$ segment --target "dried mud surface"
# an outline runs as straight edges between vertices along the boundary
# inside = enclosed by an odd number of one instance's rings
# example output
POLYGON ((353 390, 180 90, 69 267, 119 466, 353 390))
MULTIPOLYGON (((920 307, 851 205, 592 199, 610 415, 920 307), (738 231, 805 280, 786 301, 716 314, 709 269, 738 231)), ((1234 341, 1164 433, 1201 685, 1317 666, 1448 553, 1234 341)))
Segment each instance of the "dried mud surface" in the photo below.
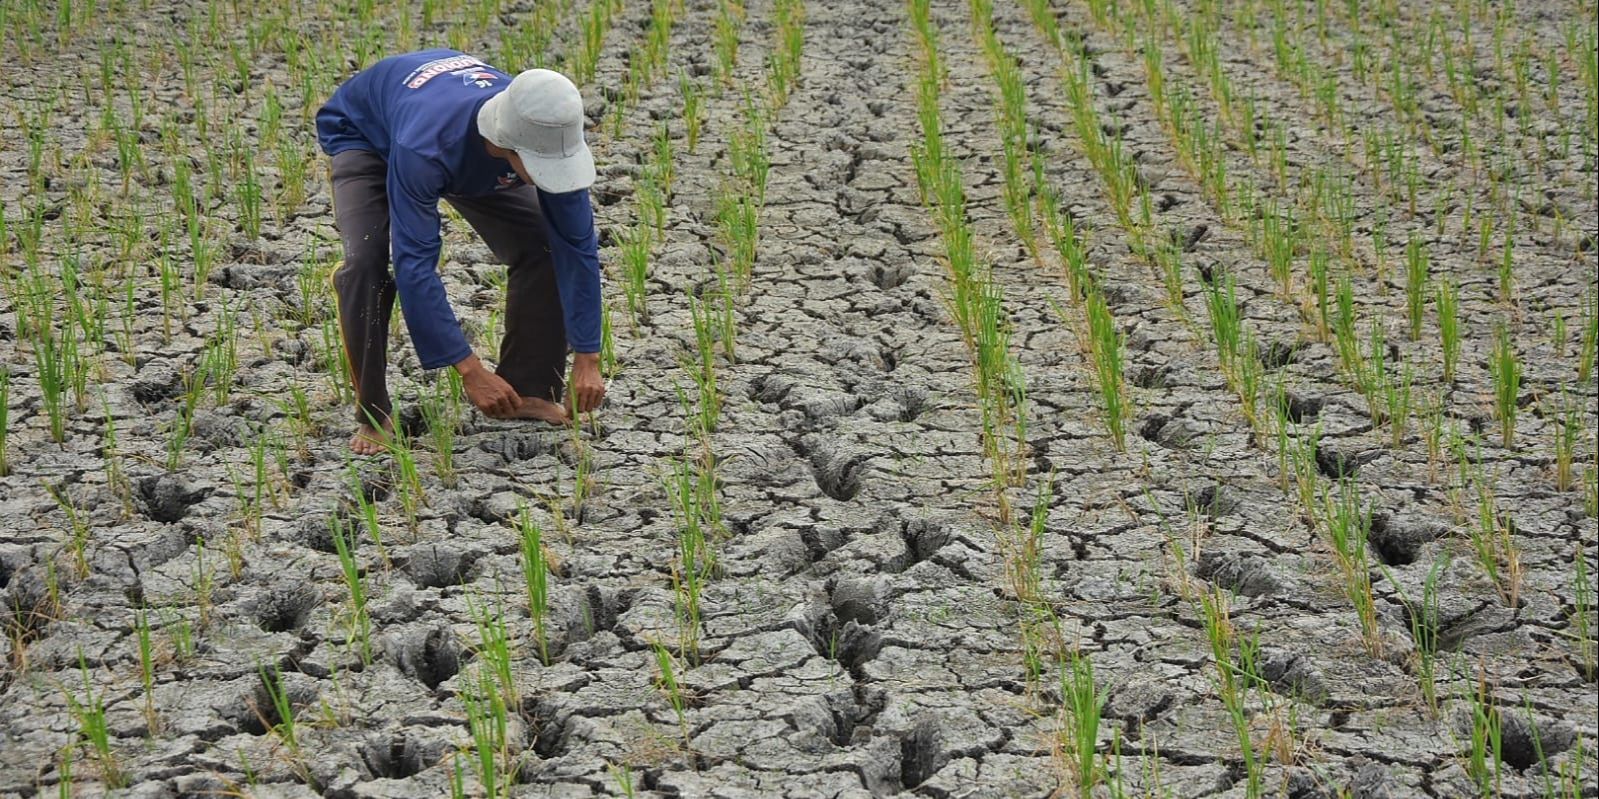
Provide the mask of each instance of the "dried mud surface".
MULTIPOLYGON (((513 519, 520 502, 564 495, 573 479, 572 446, 566 431, 468 416, 456 439, 457 486, 427 476, 428 503, 414 532, 380 490, 388 564, 367 540, 358 551, 372 592, 375 658, 364 668, 345 645, 345 592, 326 522, 350 507, 346 410, 333 402, 312 357, 321 329, 267 321, 263 334, 240 330, 241 365, 231 402, 197 413, 195 440, 180 472, 163 470, 167 425, 223 301, 271 318, 296 305, 295 264, 337 245, 320 167, 304 206, 258 244, 232 247, 186 326, 162 344, 156 288, 142 292, 136 366, 111 357, 97 386, 116 425, 134 500, 126 513, 108 481, 98 409, 73 418, 64 444, 49 442, 31 359, 0 302, 0 359, 12 370, 11 475, 0 479, 0 609, 29 626, 0 644, 0 798, 54 794, 85 664, 132 787, 103 794, 86 759, 74 771, 79 796, 200 797, 251 783, 253 796, 430 797, 448 795, 449 753, 468 742, 460 696, 474 657, 469 597, 504 603, 517 648, 519 796, 615 796, 614 764, 626 764, 647 796, 1046 796, 1071 785, 1056 754, 1058 688, 1031 697, 994 529, 966 351, 945 309, 939 239, 919 196, 908 147, 917 137, 912 33, 899 0, 809 0, 800 86, 770 130, 771 177, 752 289, 739 307, 738 363, 722 371, 726 405, 715 443, 730 536, 705 601, 703 664, 684 671, 687 737, 656 685, 651 641, 675 638, 670 570, 677 532, 660 473, 684 445, 679 361, 694 345, 685 293, 711 279, 715 202, 739 105, 731 94, 708 99, 705 135, 688 154, 670 80, 646 90, 623 137, 595 131, 602 261, 617 261, 616 233, 633 223, 632 183, 659 119, 670 119, 679 151, 665 243, 655 251, 651 318, 636 335, 618 325, 619 370, 592 441, 598 489, 553 548, 551 666, 532 657, 513 519), (219 563, 223 542, 240 527, 236 480, 259 429, 287 423, 280 401, 294 382, 309 387, 323 428, 295 458, 287 492, 244 545, 237 575, 219 563), (195 619, 194 579, 206 557, 216 580, 195 657, 156 671, 157 732, 147 731, 133 626, 136 608, 148 605, 163 643, 177 617, 195 619), (277 664, 302 715, 308 773, 296 773, 262 720, 261 664, 277 664), (92 525, 87 577, 73 575, 61 547, 71 523, 47 488, 63 492, 92 525), (48 571, 60 579, 60 612, 43 619, 48 571)), ((1526 570, 1519 607, 1508 607, 1481 572, 1419 440, 1393 449, 1340 377, 1329 345, 1303 341, 1298 311, 1276 299, 1265 265, 1182 170, 1149 102, 1140 65, 1075 6, 1060 12, 1095 52, 1094 79, 1161 202, 1162 224, 1191 232, 1190 269, 1226 268, 1238 277, 1249 323, 1288 370, 1299 421, 1320 425, 1326 470, 1354 469, 1377 508, 1378 605, 1388 656, 1368 655, 1325 546, 1278 484, 1277 457, 1254 444, 1206 340, 1163 305, 1159 280, 1130 253, 1074 140, 1054 57, 1018 6, 999 3, 995 26, 1022 64, 1051 177, 1084 230, 1127 343, 1136 410, 1128 453, 1116 453, 1104 432, 1090 368, 1056 310, 1065 284, 1016 247, 1001 201, 989 79, 963 3, 934 2, 948 64, 947 138, 964 164, 973 218, 1006 296, 1032 405, 1030 474, 1052 484, 1042 568, 1049 599, 1108 691, 1103 747, 1117 729, 1128 781, 1179 797, 1244 796, 1237 746, 1216 691, 1206 635, 1181 583, 1236 591, 1234 621, 1258 634, 1270 690, 1292 705, 1297 751, 1266 769, 1273 796, 1454 797, 1476 792, 1462 764, 1464 696, 1479 669, 1494 677, 1506 708, 1506 795, 1538 795, 1533 739, 1555 766, 1581 754, 1582 795, 1595 796, 1596 691, 1571 642, 1574 551, 1599 559, 1580 493, 1553 491, 1547 447, 1555 422, 1528 412, 1519 451, 1482 447, 1526 570), (1441 580, 1442 630, 1466 677, 1444 680, 1439 718, 1427 715, 1406 657, 1413 647, 1395 584, 1413 596, 1443 552, 1455 555, 1441 580)), ((1493 433, 1485 359, 1494 318, 1492 272, 1446 236, 1434 257, 1459 279, 1470 337, 1450 409, 1459 424, 1493 433)), ((1518 290, 1529 315, 1579 318, 1595 257, 1528 232, 1518 290)), ((489 317, 491 254, 458 219, 448 223, 444 280, 468 327, 489 317)), ((1295 124, 1295 157, 1338 159, 1293 89, 1259 67, 1242 78, 1295 124)), ((618 18, 587 99, 599 122, 650 11, 635 3, 618 18)), ((689 0, 672 35, 672 67, 707 75, 715 4, 689 0)), ((1567 385, 1594 430, 1595 385, 1571 385, 1570 361, 1528 338, 1529 393, 1567 385)), ((90 49, 12 73, 0 102, 6 117, 34 98, 21 76, 53 68, 93 73, 99 58, 90 49)), ((758 82, 772 28, 770 3, 751 0, 739 75, 758 82)), ((397 334, 390 381, 402 407, 433 384, 397 334)), ((9 215, 28 203, 17 135, 6 134, 0 188, 9 215)), ((1403 319, 1404 293, 1361 276, 1367 306, 1403 319)), ((93 114, 68 103, 58 129, 73 152, 93 114)), ((149 36, 185 12, 156 4, 130 31, 149 36)), ((149 85, 152 103, 181 103, 179 75, 149 85)), ((1569 224, 1592 241, 1599 217, 1589 204, 1569 224)), ((1388 202, 1357 184, 1357 214, 1388 202)), ((266 58, 251 80, 282 79, 283 65, 266 58)), ((102 260, 117 257, 108 236, 83 243, 102 260)), ((1455 173, 1444 163, 1426 192, 1443 191, 1455 173)), ((1351 79, 1349 100, 1385 108, 1351 79)), ((0 242, 6 269, 20 268, 11 242, 0 242)), ((386 469, 377 460, 358 467, 379 484, 386 469)), ((289 98, 285 125, 300 124, 300 100, 289 98)), ((1190 288, 1189 312, 1203 320, 1203 299, 1190 288)), ((59 209, 71 186, 45 190, 59 209)))

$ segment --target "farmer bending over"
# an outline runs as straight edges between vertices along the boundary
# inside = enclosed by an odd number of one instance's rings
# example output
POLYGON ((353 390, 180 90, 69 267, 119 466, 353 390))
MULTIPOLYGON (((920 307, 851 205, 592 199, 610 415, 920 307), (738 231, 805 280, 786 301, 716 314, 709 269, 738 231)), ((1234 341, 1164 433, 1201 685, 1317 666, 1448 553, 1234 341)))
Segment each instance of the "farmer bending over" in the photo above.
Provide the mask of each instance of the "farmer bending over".
POLYGON ((569 413, 595 410, 607 390, 597 365, 601 339, 601 285, 589 189, 595 178, 594 160, 583 139, 583 100, 574 85, 560 73, 535 68, 514 77, 461 52, 439 49, 388 57, 344 82, 315 116, 320 147, 330 156, 336 226, 343 241, 345 261, 333 277, 343 341, 355 384, 358 428, 350 443, 355 454, 380 453, 393 428, 386 379, 386 342, 396 293, 422 368, 455 367, 472 404, 491 417, 564 423, 569 413), (492 373, 481 364, 462 332, 437 271, 441 243, 438 201, 447 200, 508 266, 508 289, 498 367, 492 373), (562 407, 567 347, 574 351, 572 398, 562 407))

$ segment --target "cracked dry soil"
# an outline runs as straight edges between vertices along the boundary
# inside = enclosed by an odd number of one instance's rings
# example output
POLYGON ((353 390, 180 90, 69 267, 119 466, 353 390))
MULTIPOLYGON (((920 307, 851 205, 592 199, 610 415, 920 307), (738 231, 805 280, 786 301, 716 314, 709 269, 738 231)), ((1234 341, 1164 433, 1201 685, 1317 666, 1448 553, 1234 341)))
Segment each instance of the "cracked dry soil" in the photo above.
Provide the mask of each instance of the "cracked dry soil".
MULTIPOLYGON (((708 96, 704 136, 689 154, 672 80, 645 89, 621 137, 601 128, 651 11, 632 3, 619 14, 586 94, 602 169, 595 200, 607 270, 616 268, 618 231, 635 223, 632 185, 664 119, 678 148, 665 240, 653 254, 649 319, 634 333, 616 315, 619 362, 598 429, 586 432, 596 483, 580 514, 559 521, 547 508, 570 493, 576 459, 570 432, 467 415, 456 432, 454 485, 423 468, 427 502, 407 525, 386 460, 347 464, 347 417, 318 361, 327 298, 306 310, 295 279, 306 260, 337 258, 327 187, 315 167, 304 204, 252 244, 230 228, 205 296, 166 338, 153 257, 141 260, 133 354, 107 353, 90 408, 71 417, 63 444, 49 440, 37 371, 8 299, 0 303, 0 359, 11 372, 9 475, 0 479, 0 603, 9 633, 0 644, 0 798, 54 795, 65 778, 78 796, 447 797, 453 752, 470 746, 461 697, 478 660, 473 605, 500 604, 516 649, 510 734, 520 796, 621 796, 624 770, 640 796, 724 797, 1047 796, 1076 790, 1058 748, 1060 685, 1031 690, 994 524, 966 349, 948 317, 937 233, 919 194, 908 146, 917 138, 915 46, 899 0, 809 0, 799 87, 769 128, 771 171, 754 280, 739 306, 738 362, 722 370, 725 411, 713 439, 728 535, 703 601, 702 664, 681 669, 683 724, 658 686, 652 643, 677 639, 671 572, 678 531, 661 472, 685 444, 680 362, 694 345, 685 295, 705 285, 717 250, 715 207, 740 106, 732 93, 708 96), (224 304, 241 313, 238 373, 228 402, 201 405, 181 469, 163 469, 172 420, 224 304), (369 665, 348 646, 348 601, 329 520, 358 518, 357 490, 377 507, 385 539, 359 541, 373 630, 369 665), (549 666, 534 656, 514 517, 530 503, 559 565, 551 576, 549 666), (259 435, 292 436, 291 386, 306 390, 317 427, 273 474, 273 495, 253 531, 239 511, 259 435), (104 705, 108 736, 129 787, 111 791, 84 745, 66 776, 86 686, 104 705), (299 722, 303 769, 286 755, 260 666, 277 666, 299 722), (147 716, 134 621, 148 607, 157 659, 147 716), (64 546, 74 528, 69 506, 89 530, 81 573, 64 546), (110 418, 128 491, 120 497, 104 432, 110 418)), ((1048 174, 1086 235, 1124 334, 1136 413, 1124 454, 1104 434, 1090 367, 1057 310, 1065 284, 1015 246, 1002 203, 989 79, 963 3, 938 0, 933 8, 950 68, 945 137, 964 165, 972 219, 1004 291, 1031 403, 1029 475, 1051 485, 1040 570, 1069 647, 1090 658, 1106 696, 1100 751, 1117 748, 1130 795, 1244 797, 1243 770, 1199 615, 1182 595, 1194 585, 1232 591, 1234 623, 1260 637, 1260 674, 1288 726, 1289 750, 1265 768, 1274 797, 1457 797, 1477 792, 1465 768, 1470 696, 1480 675, 1493 681, 1503 710, 1504 795, 1541 796, 1546 773, 1575 771, 1580 796, 1595 796, 1596 689, 1575 642, 1574 553, 1596 562, 1596 526, 1577 493, 1553 490, 1547 446, 1557 421, 1532 408, 1521 425, 1522 448, 1481 447, 1526 573, 1517 606, 1507 606, 1472 559, 1466 529, 1418 438, 1393 448, 1340 377, 1330 345, 1305 340, 1297 310, 1277 300, 1263 261, 1182 169, 1149 101, 1140 65, 1079 6, 1057 10, 1093 54, 1093 75, 1194 270, 1230 269, 1269 360, 1290 375, 1289 416, 1322 436, 1316 459, 1326 477, 1355 473, 1375 506, 1370 542, 1384 655, 1370 655, 1322 540, 1280 486, 1277 455, 1256 445, 1203 335, 1163 305, 1160 281, 1131 252, 1074 141, 1056 61, 1019 6, 999 3, 994 25, 1021 62, 1048 174), (1417 688, 1406 607, 1442 554, 1453 555, 1439 581, 1440 711, 1429 713, 1417 688)), ((22 270, 20 222, 42 200, 46 260, 122 258, 110 221, 73 244, 62 233, 90 174, 105 183, 92 203, 117 206, 116 159, 89 141, 101 100, 68 84, 50 134, 66 155, 93 151, 85 167, 30 190, 21 133, 5 133, 0 194, 12 232, 0 245, 8 273, 22 270)), ((1471 334, 1448 412, 1461 426, 1493 432, 1485 358, 1496 317, 1490 271, 1449 236, 1435 241, 1437 266, 1458 276, 1471 334)), ((1594 281, 1594 252, 1528 232, 1519 274, 1522 307, 1575 320, 1594 281)), ((174 170, 157 151, 164 116, 199 148, 194 107, 172 58, 146 70, 150 170, 132 191, 156 240, 174 170)), ((443 274, 453 302, 474 335, 491 326, 493 258, 463 223, 448 219, 443 274)), ((96 81, 111 21, 39 64, 13 63, 1 103, 8 119, 37 102, 50 69, 96 81)), ((1271 72, 1242 62, 1241 79, 1295 125, 1295 158, 1338 159, 1307 102, 1271 72)), ((671 33, 671 68, 709 81, 716 2, 687 0, 671 33)), ((1534 395, 1565 387, 1595 430, 1595 385, 1568 384, 1566 359, 1534 341, 1524 351, 1534 395)), ((121 21, 141 48, 183 37, 197 8, 155 1, 121 21)), ((282 53, 265 53, 247 71, 251 85, 278 85, 287 137, 307 147, 306 102, 289 90, 282 53)), ((422 432, 416 398, 434 388, 399 331, 390 352, 403 422, 422 432)), ((770 2, 749 0, 738 77, 759 87, 772 30, 770 2)), ((1404 292, 1357 274, 1360 300, 1377 313, 1402 318, 1404 292)), ((1389 201, 1360 182, 1352 202, 1364 219, 1389 201)), ((1557 43, 1559 30, 1533 2, 1524 14, 1538 36, 1557 43)), ((1591 243, 1599 217, 1590 201, 1567 221, 1591 243)), ((1461 177, 1445 162, 1422 190, 1432 199, 1461 177)), ((338 34, 310 3, 288 24, 338 34)), ((233 100, 248 133, 262 125, 261 103, 233 100)), ((1385 107, 1350 77, 1345 88, 1375 118, 1385 107)), ((1594 179, 1591 163, 1554 180, 1564 191, 1594 179)), ((532 5, 503 3, 496 24, 514 24, 532 5)), ((575 36, 577 10, 560 21, 555 42, 575 36)), ((1196 281, 1187 303, 1203 319, 1196 281)), ((421 41, 444 41, 440 22, 421 41)))

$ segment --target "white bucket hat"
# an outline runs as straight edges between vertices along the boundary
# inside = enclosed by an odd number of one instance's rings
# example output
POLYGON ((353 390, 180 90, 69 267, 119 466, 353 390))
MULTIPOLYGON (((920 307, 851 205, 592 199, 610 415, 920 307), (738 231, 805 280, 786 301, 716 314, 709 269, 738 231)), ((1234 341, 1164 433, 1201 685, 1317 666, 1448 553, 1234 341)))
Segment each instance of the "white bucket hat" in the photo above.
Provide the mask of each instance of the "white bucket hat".
POLYGON ((529 176, 539 188, 551 193, 562 193, 590 187, 595 182, 596 172, 593 157, 584 140, 584 118, 582 97, 575 85, 561 73, 545 69, 531 69, 518 74, 506 89, 484 103, 478 113, 478 130, 491 144, 517 152, 529 176))

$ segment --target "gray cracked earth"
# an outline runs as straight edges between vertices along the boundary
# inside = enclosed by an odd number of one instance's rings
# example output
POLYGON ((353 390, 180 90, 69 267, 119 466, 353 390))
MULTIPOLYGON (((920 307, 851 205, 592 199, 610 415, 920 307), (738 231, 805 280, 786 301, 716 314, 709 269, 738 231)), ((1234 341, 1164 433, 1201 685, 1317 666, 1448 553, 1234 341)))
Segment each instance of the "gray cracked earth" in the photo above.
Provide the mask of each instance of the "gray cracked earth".
MULTIPOLYGON (((1002 570, 966 350, 947 312, 938 233, 920 197, 908 145, 917 139, 915 46, 904 5, 888 0, 809 0, 799 87, 768 131, 771 171, 754 279, 738 308, 738 362, 722 369, 723 419, 713 438, 728 536, 703 602, 702 663, 678 672, 686 699, 682 724, 658 685, 653 642, 677 638, 671 575, 678 528, 660 478, 687 440, 678 393, 694 343, 686 296, 712 280, 716 206, 741 105, 733 92, 708 97, 704 137, 690 154, 673 80, 645 88, 620 136, 607 123, 652 9, 632 3, 619 14, 586 94, 603 171, 595 193, 607 269, 619 261, 618 234, 636 221, 632 190, 661 119, 678 146, 666 233, 652 260, 649 319, 634 333, 616 315, 619 367, 590 447, 596 487, 578 516, 559 521, 547 509, 571 493, 578 453, 567 431, 466 416, 457 429, 453 486, 423 467, 428 502, 407 525, 385 460, 356 466, 385 535, 356 549, 369 591, 374 657, 364 666, 348 644, 348 604, 329 519, 353 517, 344 410, 319 364, 327 297, 304 309, 296 280, 306 262, 338 258, 320 166, 302 205, 251 244, 229 224, 207 294, 167 339, 154 255, 174 171, 158 150, 164 117, 185 140, 201 141, 177 56, 158 53, 206 13, 161 2, 78 24, 73 46, 13 69, 1 101, 7 117, 33 113, 51 69, 97 83, 103 49, 121 28, 144 60, 150 174, 120 200, 114 148, 92 142, 101 99, 68 83, 50 132, 58 177, 32 189, 21 132, 5 132, 0 191, 11 233, 0 237, 8 277, 22 274, 26 214, 43 208, 47 262, 71 252, 65 229, 82 204, 107 214, 76 246, 99 264, 123 258, 109 214, 143 209, 132 364, 113 348, 61 444, 49 440, 38 373, 11 295, 0 305, 0 359, 10 371, 9 475, 0 479, 0 606, 8 623, 0 685, 0 797, 85 796, 447 797, 452 753, 469 745, 462 696, 479 661, 473 605, 503 606, 514 646, 516 796, 621 796, 624 773, 644 796, 1046 796, 1074 789, 1059 746, 1060 686, 1028 690, 1016 603, 1002 570), (240 312, 239 370, 228 402, 201 404, 181 468, 164 469, 171 420, 225 304, 240 312), (514 523, 524 503, 547 530, 552 555, 549 666, 534 656, 514 523), (242 521, 252 447, 263 430, 291 437, 290 386, 307 391, 316 427, 282 464, 256 531, 242 521), (127 788, 108 790, 71 704, 97 695, 127 788), (258 667, 277 665, 300 722, 303 767, 286 754, 258 667), (148 607, 159 661, 147 715, 134 621, 148 607), (64 545, 75 529, 70 506, 89 530, 82 573, 64 545), (105 184, 85 202, 82 174, 105 184)), ((1595 383, 1575 383, 1571 342, 1557 354, 1545 326, 1557 313, 1575 326, 1594 278, 1593 160, 1519 179, 1569 209, 1563 234, 1529 212, 1516 257, 1528 401, 1514 450, 1497 446, 1486 362, 1496 319, 1493 275, 1466 234, 1434 235, 1428 218, 1392 224, 1427 236, 1437 264, 1460 282, 1467 348, 1453 385, 1429 363, 1436 337, 1395 341, 1459 427, 1486 434, 1477 456, 1514 531, 1525 579, 1511 607, 1476 564, 1445 474, 1417 435, 1395 448, 1340 376, 1332 347, 1305 338, 1298 308, 1279 299, 1261 256, 1182 168, 1149 99, 1142 63, 1082 7, 1059 6, 1060 21, 1087 44, 1095 85, 1159 203, 1161 225, 1184 234, 1189 318, 1205 319, 1198 273, 1221 267, 1237 277, 1247 320, 1287 378, 1297 435, 1319 425, 1322 471, 1354 473, 1376 509, 1370 539, 1384 656, 1369 655, 1325 544, 1280 485, 1277 453, 1256 444, 1202 330, 1174 314, 1158 278, 1130 250, 1072 131, 1056 58, 1018 5, 999 4, 994 25, 1021 64, 1048 176, 1083 229, 1126 344, 1135 410, 1127 453, 1112 448, 1077 336, 1058 312, 1066 284, 1016 245, 1001 198, 990 79, 963 3, 933 3, 950 74, 943 98, 947 141, 963 163, 971 216, 1004 294, 1030 399, 1030 481, 1051 486, 1040 573, 1069 647, 1090 659, 1107 697, 1099 749, 1117 748, 1129 795, 1244 797, 1243 769, 1189 585, 1233 591, 1233 622, 1260 636, 1262 676, 1290 728, 1290 750, 1265 768, 1271 796, 1474 796, 1465 756, 1471 694, 1482 676, 1503 708, 1504 796, 1543 796, 1547 775, 1575 774, 1575 795, 1595 797, 1596 685, 1581 663, 1574 555, 1596 562, 1596 525, 1579 492, 1554 490, 1549 446, 1558 423, 1538 400, 1564 388, 1594 431, 1595 383), (1418 689, 1404 604, 1446 553, 1439 583, 1440 711, 1429 714, 1418 689)), ((1244 31, 1222 30, 1234 78, 1288 125, 1296 164, 1343 159, 1307 98, 1251 55, 1244 31)), ((312 141, 283 51, 266 47, 247 62, 248 91, 225 75, 201 76, 212 105, 261 131, 260 86, 276 84, 292 142, 312 141)), ((465 224, 448 221, 443 277, 470 332, 490 329, 496 266, 465 224)), ((689 0, 671 32, 670 67, 709 82, 716 3, 689 0)), ((361 23, 328 21, 315 3, 251 16, 223 10, 230 37, 272 18, 349 53, 361 23)), ((750 0, 737 79, 760 87, 774 26, 770 2, 750 0)), ((406 421, 421 430, 416 399, 435 385, 396 334, 391 379, 406 421)), ((1445 207, 1474 191, 1456 154, 1431 157, 1421 207, 1445 207)), ((1365 314, 1403 320, 1401 277, 1353 276, 1365 314)), ((1528 3, 1518 12, 1536 42, 1561 47, 1564 4, 1528 3)), ((533 6, 509 3, 464 36, 486 54, 533 6)), ((1360 179, 1351 199, 1364 247, 1391 201, 1360 179)), ((1344 101, 1369 120, 1393 118, 1379 94, 1345 74, 1344 101)), ((1172 55, 1172 78, 1200 87, 1192 65, 1172 55)), ((561 16, 556 42, 576 37, 576 11, 561 16)), ((369 30, 394 42, 392 8, 369 30)), ((417 41, 444 42, 451 24, 438 21, 417 41)), ((205 212, 228 221, 234 206, 220 198, 205 212)), ((1591 432, 1578 457, 1594 463, 1591 432)))

